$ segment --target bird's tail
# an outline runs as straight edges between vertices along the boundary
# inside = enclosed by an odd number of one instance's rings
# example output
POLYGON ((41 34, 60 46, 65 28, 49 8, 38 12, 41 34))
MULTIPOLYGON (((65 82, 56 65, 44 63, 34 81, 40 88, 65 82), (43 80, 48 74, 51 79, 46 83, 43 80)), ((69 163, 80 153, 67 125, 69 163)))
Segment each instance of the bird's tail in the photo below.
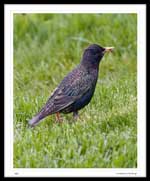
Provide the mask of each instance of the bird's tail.
POLYGON ((31 120, 29 120, 28 124, 32 127, 33 127, 40 123, 43 119, 49 115, 51 115, 53 113, 49 107, 48 108, 47 103, 31 120))
POLYGON ((30 122, 28 122, 31 127, 33 127, 40 123, 41 120, 42 122, 42 119, 38 116, 40 115, 37 115, 30 120, 28 121, 30 122))

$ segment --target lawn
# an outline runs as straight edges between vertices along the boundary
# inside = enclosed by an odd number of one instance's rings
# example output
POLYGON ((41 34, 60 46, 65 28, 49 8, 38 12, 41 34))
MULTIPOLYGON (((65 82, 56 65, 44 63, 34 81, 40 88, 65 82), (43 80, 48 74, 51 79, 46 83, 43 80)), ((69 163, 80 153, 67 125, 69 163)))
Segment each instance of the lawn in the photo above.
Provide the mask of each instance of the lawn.
POLYGON ((137 168, 137 18, 136 14, 14 14, 14 66, 13 70, 14 78, 14 135, 13 139, 14 143, 13 162, 14 168, 137 168), (50 116, 43 120, 39 125, 34 128, 28 127, 28 122, 41 108, 47 100, 49 96, 66 74, 72 70, 80 61, 83 51, 88 45, 95 43, 105 46, 115 46, 114 53, 105 55, 100 65, 99 77, 94 95, 90 104, 80 111, 80 119, 75 122, 72 118, 72 114, 62 114, 63 123, 59 124, 55 122, 55 115, 50 116))

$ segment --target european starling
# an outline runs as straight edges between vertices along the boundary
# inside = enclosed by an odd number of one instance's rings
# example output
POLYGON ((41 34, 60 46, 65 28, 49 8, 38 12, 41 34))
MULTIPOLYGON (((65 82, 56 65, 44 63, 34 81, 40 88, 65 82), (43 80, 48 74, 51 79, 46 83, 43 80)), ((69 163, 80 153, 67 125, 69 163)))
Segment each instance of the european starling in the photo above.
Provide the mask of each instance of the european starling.
POLYGON ((104 48, 96 44, 93 44, 88 47, 84 50, 83 56, 79 65, 68 74, 61 82, 51 95, 47 102, 41 110, 29 121, 29 125, 33 127, 34 126, 38 124, 41 120, 49 115, 56 113, 57 118, 60 122, 59 113, 69 113, 73 112, 73 115, 76 119, 78 116, 78 110, 79 110, 87 105, 90 101, 94 93, 98 76, 99 68, 99 64, 102 58, 106 52, 111 52, 113 49, 113 47, 106 47, 104 48))

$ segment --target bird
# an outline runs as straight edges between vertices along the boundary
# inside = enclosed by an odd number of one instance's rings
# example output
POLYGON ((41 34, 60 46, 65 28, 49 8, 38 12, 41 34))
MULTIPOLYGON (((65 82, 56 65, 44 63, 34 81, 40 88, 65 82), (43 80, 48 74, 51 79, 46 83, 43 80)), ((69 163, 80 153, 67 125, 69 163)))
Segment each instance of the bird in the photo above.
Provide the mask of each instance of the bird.
POLYGON ((53 92, 45 104, 39 112, 28 122, 29 126, 33 127, 40 123, 44 118, 50 115, 55 114, 56 114, 56 118, 58 122, 62 122, 62 119, 60 117, 60 113, 64 113, 65 114, 69 113, 73 113, 73 117, 74 119, 78 119, 79 115, 78 116, 78 111, 88 105, 92 98, 94 94, 97 81, 99 72, 99 65, 102 59, 106 52, 112 52, 114 48, 115 47, 103 47, 97 44, 91 44, 84 50, 80 63, 70 72, 64 78, 53 92))

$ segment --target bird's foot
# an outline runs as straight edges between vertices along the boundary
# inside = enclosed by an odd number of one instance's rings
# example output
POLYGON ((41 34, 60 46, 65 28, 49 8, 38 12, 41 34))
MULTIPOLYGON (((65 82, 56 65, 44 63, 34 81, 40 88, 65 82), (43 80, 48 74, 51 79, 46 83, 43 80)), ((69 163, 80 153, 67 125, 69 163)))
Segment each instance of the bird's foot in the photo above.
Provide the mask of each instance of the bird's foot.
POLYGON ((64 120, 60 117, 60 113, 58 111, 56 114, 56 122, 58 123, 62 123, 63 121, 64 120))
POLYGON ((77 112, 73 112, 73 117, 75 121, 79 118, 78 112, 76 111, 77 112))

